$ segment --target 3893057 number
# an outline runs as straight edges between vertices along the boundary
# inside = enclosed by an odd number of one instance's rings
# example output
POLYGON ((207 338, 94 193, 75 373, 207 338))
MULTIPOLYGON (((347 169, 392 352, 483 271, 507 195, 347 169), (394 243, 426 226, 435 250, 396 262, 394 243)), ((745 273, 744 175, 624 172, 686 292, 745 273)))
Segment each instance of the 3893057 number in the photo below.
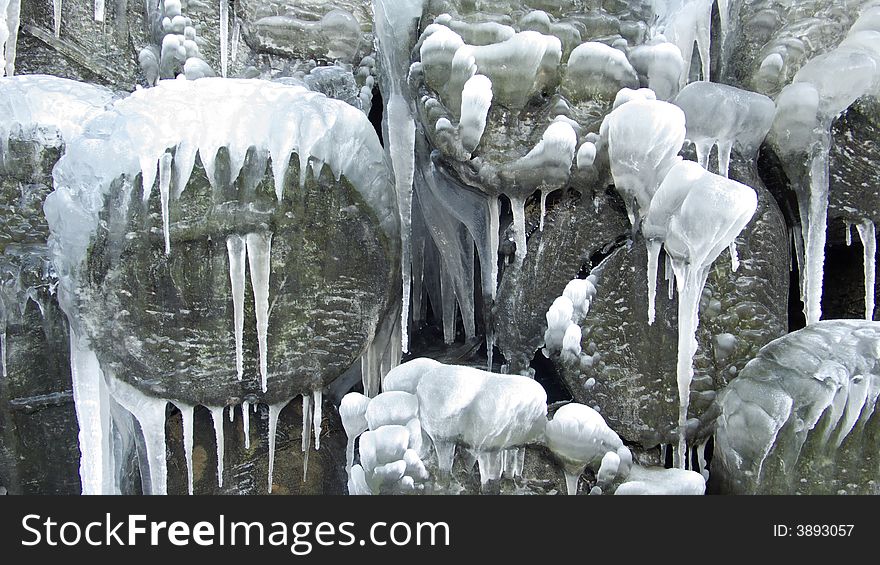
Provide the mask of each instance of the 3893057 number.
POLYGON ((801 537, 851 537, 855 525, 819 524, 799 524, 794 527, 794 532, 796 536, 801 537))

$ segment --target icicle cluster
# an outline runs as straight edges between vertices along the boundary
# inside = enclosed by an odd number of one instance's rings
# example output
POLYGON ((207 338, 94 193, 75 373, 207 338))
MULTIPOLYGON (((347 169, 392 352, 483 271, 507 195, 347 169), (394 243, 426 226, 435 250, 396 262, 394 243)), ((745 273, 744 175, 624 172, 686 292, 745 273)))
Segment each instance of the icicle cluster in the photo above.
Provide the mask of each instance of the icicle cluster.
POLYGON ((832 122, 861 96, 877 96, 880 91, 880 7, 869 4, 862 12, 838 47, 810 60, 797 72, 791 84, 782 89, 776 99, 777 110, 771 131, 771 136, 797 194, 801 224, 801 242, 804 252, 798 256, 801 277, 800 284, 807 324, 820 320, 829 191, 829 156, 832 122))

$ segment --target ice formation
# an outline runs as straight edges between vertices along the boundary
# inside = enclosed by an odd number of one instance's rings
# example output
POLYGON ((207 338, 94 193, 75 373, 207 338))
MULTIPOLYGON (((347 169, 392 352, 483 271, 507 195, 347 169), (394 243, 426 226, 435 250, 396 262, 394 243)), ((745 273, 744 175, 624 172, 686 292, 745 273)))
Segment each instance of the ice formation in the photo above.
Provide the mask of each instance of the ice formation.
POLYGON ((678 289, 678 349, 677 378, 679 393, 679 466, 683 469, 686 440, 686 429, 691 381, 693 377, 693 357, 696 352, 697 342, 695 336, 699 319, 699 304, 710 267, 721 252, 732 244, 751 219, 757 208, 757 195, 751 188, 702 169, 698 164, 688 161, 680 161, 668 172, 653 198, 642 228, 648 244, 649 258, 649 317, 652 317, 654 288, 661 242, 671 262, 678 289))
POLYGON ((783 162, 798 198, 804 254, 800 260, 801 292, 807 324, 820 320, 829 191, 829 152, 831 145, 831 128, 833 121, 858 99, 864 96, 877 96, 880 92, 880 25, 876 17, 877 8, 867 5, 837 48, 810 59, 797 73, 791 84, 782 89, 776 100, 777 110, 770 135, 783 162))
POLYGON ((611 101, 621 88, 639 88, 639 82, 637 74, 624 53, 603 43, 595 42, 586 42, 581 44, 572 51, 569 57, 567 70, 562 86, 572 99, 603 99, 611 101))
POLYGON ((11 76, 14 74, 17 45, 17 38, 20 22, 21 0, 0 0, 0 77, 7 76, 11 76))
POLYGON ((722 84, 699 81, 687 84, 673 101, 684 111, 687 127, 687 139, 694 143, 699 163, 708 170, 710 153, 713 146, 717 146, 718 162, 718 174, 727 178, 731 151, 735 145, 744 157, 755 159, 759 147, 771 127, 776 109, 773 100, 763 95, 722 84))
MULTIPOLYGON (((851 434, 862 434, 875 413, 877 400, 880 395, 880 330, 876 321, 830 320, 818 322, 774 341, 764 347, 719 396, 717 402, 721 410, 715 437, 718 461, 736 492, 753 492, 754 487, 780 466, 787 472, 780 478, 784 481, 794 481, 797 462, 807 448, 826 455, 829 462, 851 434)), ((856 437, 859 453, 862 445, 861 437, 856 437)))
MULTIPOLYGON (((652 4, 658 19, 654 30, 656 34, 661 34, 677 47, 683 59, 683 71, 679 82, 682 87, 687 83, 695 42, 699 54, 703 81, 710 81, 710 55, 712 0, 653 0, 652 4)), ((725 35, 724 28, 727 22, 726 14, 728 1, 721 1, 719 5, 719 13, 726 13, 721 17, 722 25, 721 38, 725 35)))
POLYGON ((865 219, 857 225, 857 230, 863 246, 864 277, 865 295, 865 320, 873 320, 875 305, 875 294, 874 290, 875 286, 876 266, 876 232, 874 223, 870 220, 865 219))
POLYGON ((581 329, 579 325, 587 315, 592 301, 596 294, 596 275, 591 275, 585 279, 574 279, 567 284, 561 296, 555 299, 545 315, 547 326, 544 336, 544 343, 543 354, 548 357, 552 354, 560 353, 563 361, 571 362, 592 363, 591 359, 581 351, 581 329))
POLYGON ((622 453, 628 452, 617 434, 609 428, 600 414, 588 406, 576 403, 570 403, 560 408, 546 426, 545 433, 547 446, 563 464, 568 494, 573 495, 577 493, 578 479, 586 467, 598 472, 604 466, 607 474, 611 473, 612 478, 618 474, 620 464, 623 458, 618 455, 618 450, 622 453), (613 474, 610 470, 611 462, 606 466, 604 457, 612 453, 617 460, 613 474))
POLYGON ((684 62, 681 52, 677 46, 665 41, 652 40, 644 44, 633 48, 628 55, 628 59, 639 75, 647 78, 647 86, 662 100, 671 100, 678 93, 681 86, 681 77, 685 71, 684 62))
POLYGON ((642 467, 638 465, 634 465, 631 470, 627 481, 616 488, 614 495, 704 495, 706 486, 705 480, 701 474, 693 471, 673 468, 669 469, 654 467, 642 467))

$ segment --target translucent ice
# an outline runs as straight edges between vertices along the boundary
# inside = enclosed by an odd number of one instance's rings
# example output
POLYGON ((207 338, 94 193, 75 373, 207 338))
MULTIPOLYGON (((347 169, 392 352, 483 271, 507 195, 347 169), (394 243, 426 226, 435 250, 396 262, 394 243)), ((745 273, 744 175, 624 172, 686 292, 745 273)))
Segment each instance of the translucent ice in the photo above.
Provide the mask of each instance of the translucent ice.
POLYGON ((476 74, 465 83, 462 94, 459 129, 462 144, 465 151, 472 153, 479 143, 486 125, 487 116, 492 100, 492 84, 490 79, 484 75, 476 74))
POLYGON ((698 160, 703 167, 708 169, 709 154, 713 146, 718 145, 718 171, 720 175, 727 177, 731 150, 735 145, 746 158, 755 158, 759 147, 772 125, 776 108, 773 100, 763 95, 723 84, 698 81, 686 85, 675 99, 675 104, 684 111, 687 127, 687 139, 695 144, 698 160))
MULTIPOLYGON (((653 273, 649 273, 649 292, 653 294, 653 286, 656 282, 656 255, 661 241, 671 261, 679 293, 679 337, 677 375, 680 405, 679 420, 680 431, 679 454, 685 453, 685 429, 691 382, 693 375, 692 361, 697 345, 695 337, 698 320, 699 302, 710 267, 719 254, 731 244, 750 220, 757 207, 757 196, 752 188, 706 171, 694 162, 680 161, 669 172, 656 192, 642 227, 652 259, 653 273)), ((680 458, 679 464, 683 467, 684 459, 680 458)))
POLYGON ((227 237, 227 244, 230 278, 234 312, 234 335, 236 351, 236 368, 238 380, 242 380, 243 374, 243 344, 244 310, 246 246, 244 237, 237 234, 232 234, 227 237))
POLYGON ((272 233, 251 233, 246 236, 247 256, 254 295, 257 331, 259 351, 259 367, 261 378, 261 388, 263 392, 267 392, 268 334, 269 294, 272 233))
POLYGON ((662 41, 658 42, 652 41, 634 48, 628 55, 629 60, 638 74, 647 78, 648 87, 662 100, 671 100, 678 92, 680 88, 681 77, 684 72, 684 63, 681 52, 677 46, 671 43, 662 41))
POLYGON ((222 488, 223 484, 224 458, 225 448, 224 421, 223 417, 224 407, 220 406, 209 407, 212 418, 215 435, 215 441, 217 456, 217 477, 218 487, 222 488))
POLYGON ((624 53, 619 50, 599 42, 585 42, 576 47, 570 54, 567 70, 562 85, 573 99, 602 99, 611 101, 621 88, 638 88, 639 84, 638 76, 624 53))
POLYGON ((0 77, 6 76, 10 76, 14 75, 17 46, 17 38, 19 29, 20 21, 21 0, 0 0, 0 77))
POLYGON ((873 320, 874 309, 875 305, 875 293, 876 253, 876 235, 874 223, 870 220, 864 220, 857 225, 857 230, 863 246, 865 301, 865 320, 873 320))

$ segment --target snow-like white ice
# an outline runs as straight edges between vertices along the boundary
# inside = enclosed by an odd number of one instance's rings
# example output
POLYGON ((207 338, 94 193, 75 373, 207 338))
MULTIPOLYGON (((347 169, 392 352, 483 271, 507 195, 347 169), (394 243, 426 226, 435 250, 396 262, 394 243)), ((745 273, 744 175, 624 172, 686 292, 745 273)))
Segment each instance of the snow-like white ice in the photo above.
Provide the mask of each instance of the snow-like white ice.
POLYGON ((618 487, 613 494, 618 495, 704 495, 706 486, 705 480, 701 474, 694 471, 674 468, 670 469, 655 467, 642 467, 634 464, 629 474, 629 479, 618 487))

